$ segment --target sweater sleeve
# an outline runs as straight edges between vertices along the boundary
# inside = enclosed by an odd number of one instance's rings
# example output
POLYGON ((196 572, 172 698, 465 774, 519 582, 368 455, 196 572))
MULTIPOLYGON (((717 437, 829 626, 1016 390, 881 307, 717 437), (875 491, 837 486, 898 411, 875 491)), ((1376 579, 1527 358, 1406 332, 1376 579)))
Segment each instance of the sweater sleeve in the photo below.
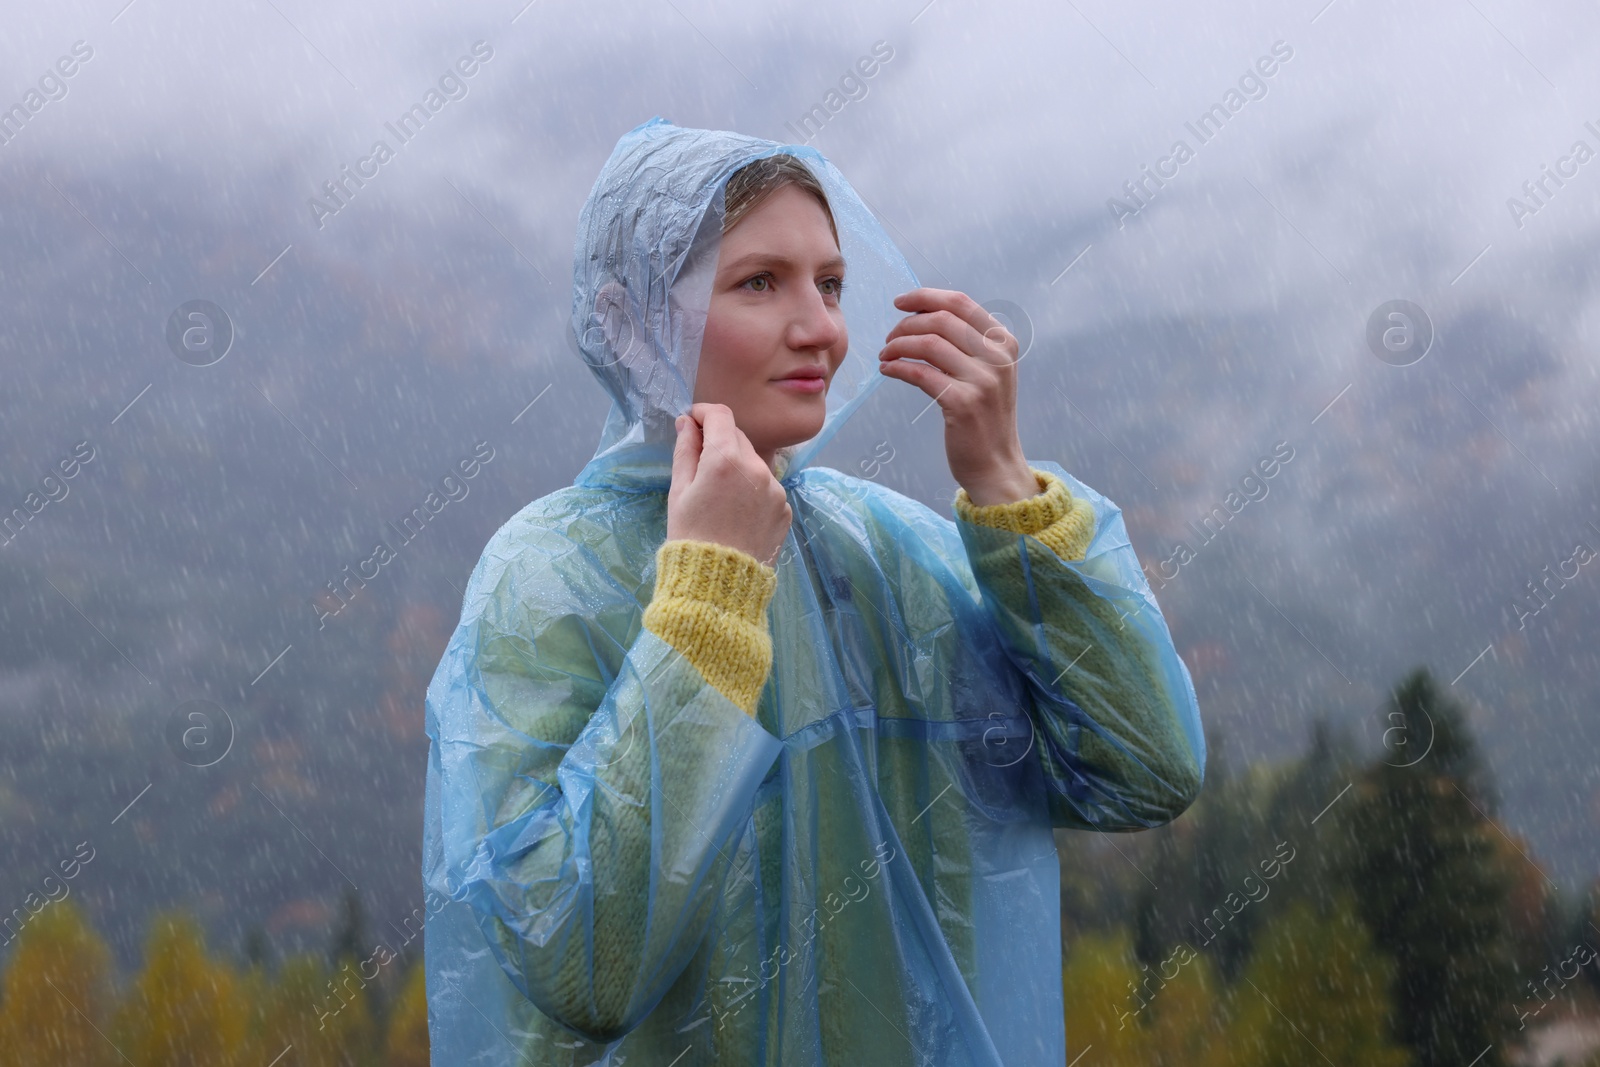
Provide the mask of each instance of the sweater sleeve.
POLYGON ((1034 536, 1047 545, 1063 560, 1079 561, 1083 559, 1095 532, 1095 512, 1089 501, 1073 497, 1061 479, 1045 471, 1030 467, 1040 491, 1036 496, 1009 503, 979 506, 974 504, 964 488, 958 489, 953 507, 959 517, 976 524, 1034 536))
POLYGON ((682 539, 665 541, 657 551, 657 574, 652 598, 643 615, 642 624, 682 653, 708 681, 752 717, 771 668, 772 647, 766 611, 776 588, 776 571, 744 551, 713 542, 682 539))

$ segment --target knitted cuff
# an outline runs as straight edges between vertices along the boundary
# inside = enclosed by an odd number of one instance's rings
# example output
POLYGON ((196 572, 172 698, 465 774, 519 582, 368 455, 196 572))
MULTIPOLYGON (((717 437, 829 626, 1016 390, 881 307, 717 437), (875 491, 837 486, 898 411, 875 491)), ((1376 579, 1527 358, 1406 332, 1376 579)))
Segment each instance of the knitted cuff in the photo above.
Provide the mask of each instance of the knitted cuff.
POLYGON ((1072 496, 1061 478, 1047 472, 1030 467, 1040 491, 1034 496, 1016 502, 979 506, 974 504, 964 487, 957 490, 954 509, 958 517, 968 522, 1034 536, 1054 550, 1064 560, 1082 560, 1095 531, 1095 512, 1089 502, 1072 496))
POLYGON ((656 552, 657 571, 653 596, 643 615, 643 624, 689 659, 709 683, 752 716, 771 668, 772 646, 765 612, 776 589, 776 571, 747 553, 715 542, 682 539, 665 541, 656 552))

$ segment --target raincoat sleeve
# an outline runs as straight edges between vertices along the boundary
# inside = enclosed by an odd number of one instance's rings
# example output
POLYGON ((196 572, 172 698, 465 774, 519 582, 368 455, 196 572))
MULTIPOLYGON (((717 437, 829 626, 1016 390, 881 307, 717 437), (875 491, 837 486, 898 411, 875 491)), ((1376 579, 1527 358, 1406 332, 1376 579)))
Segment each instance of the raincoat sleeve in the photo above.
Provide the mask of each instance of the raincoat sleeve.
POLYGON ((1199 794, 1206 752, 1193 686, 1127 537, 1119 508, 1052 462, 1031 464, 1041 493, 1024 501, 975 507, 963 488, 956 493, 955 519, 978 586, 1010 660, 1023 675, 1034 701, 1033 718, 1053 826, 1128 831, 1163 824, 1178 816, 1199 794))
POLYGON ((455 685, 437 675, 428 697, 437 716, 436 759, 450 895, 469 903, 494 956, 512 982, 542 1013, 593 1042, 612 1042, 640 1024, 688 964, 710 923, 755 792, 783 748, 750 714, 771 665, 766 608, 775 587, 775 572, 742 552, 708 543, 668 541, 659 548, 653 601, 642 614, 631 588, 603 565, 601 553, 549 529, 525 531, 469 601, 447 656, 456 655, 455 685))

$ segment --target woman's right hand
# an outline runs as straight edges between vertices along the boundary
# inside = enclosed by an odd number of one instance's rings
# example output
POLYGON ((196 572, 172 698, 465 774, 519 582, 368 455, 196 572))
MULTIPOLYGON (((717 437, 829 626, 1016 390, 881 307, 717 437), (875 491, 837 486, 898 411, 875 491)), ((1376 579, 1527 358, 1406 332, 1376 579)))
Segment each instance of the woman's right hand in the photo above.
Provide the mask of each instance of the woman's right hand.
POLYGON ((667 538, 711 541, 738 549, 771 566, 784 543, 793 516, 784 489, 736 424, 730 407, 720 404, 696 403, 677 422, 677 439, 673 460, 671 484, 667 499, 667 538))

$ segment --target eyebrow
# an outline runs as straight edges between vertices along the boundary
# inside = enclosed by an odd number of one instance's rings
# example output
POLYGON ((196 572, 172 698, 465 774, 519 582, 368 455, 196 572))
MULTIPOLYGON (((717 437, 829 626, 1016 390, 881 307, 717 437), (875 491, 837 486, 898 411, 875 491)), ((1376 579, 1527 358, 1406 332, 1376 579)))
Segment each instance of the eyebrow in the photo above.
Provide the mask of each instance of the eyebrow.
MULTIPOLYGON (((765 265, 794 270, 797 266, 794 261, 780 254, 761 252, 752 252, 738 258, 727 265, 726 270, 730 272, 741 271, 757 265, 765 265)), ((836 255, 818 265, 818 270, 845 270, 846 263, 842 255, 836 255)))

